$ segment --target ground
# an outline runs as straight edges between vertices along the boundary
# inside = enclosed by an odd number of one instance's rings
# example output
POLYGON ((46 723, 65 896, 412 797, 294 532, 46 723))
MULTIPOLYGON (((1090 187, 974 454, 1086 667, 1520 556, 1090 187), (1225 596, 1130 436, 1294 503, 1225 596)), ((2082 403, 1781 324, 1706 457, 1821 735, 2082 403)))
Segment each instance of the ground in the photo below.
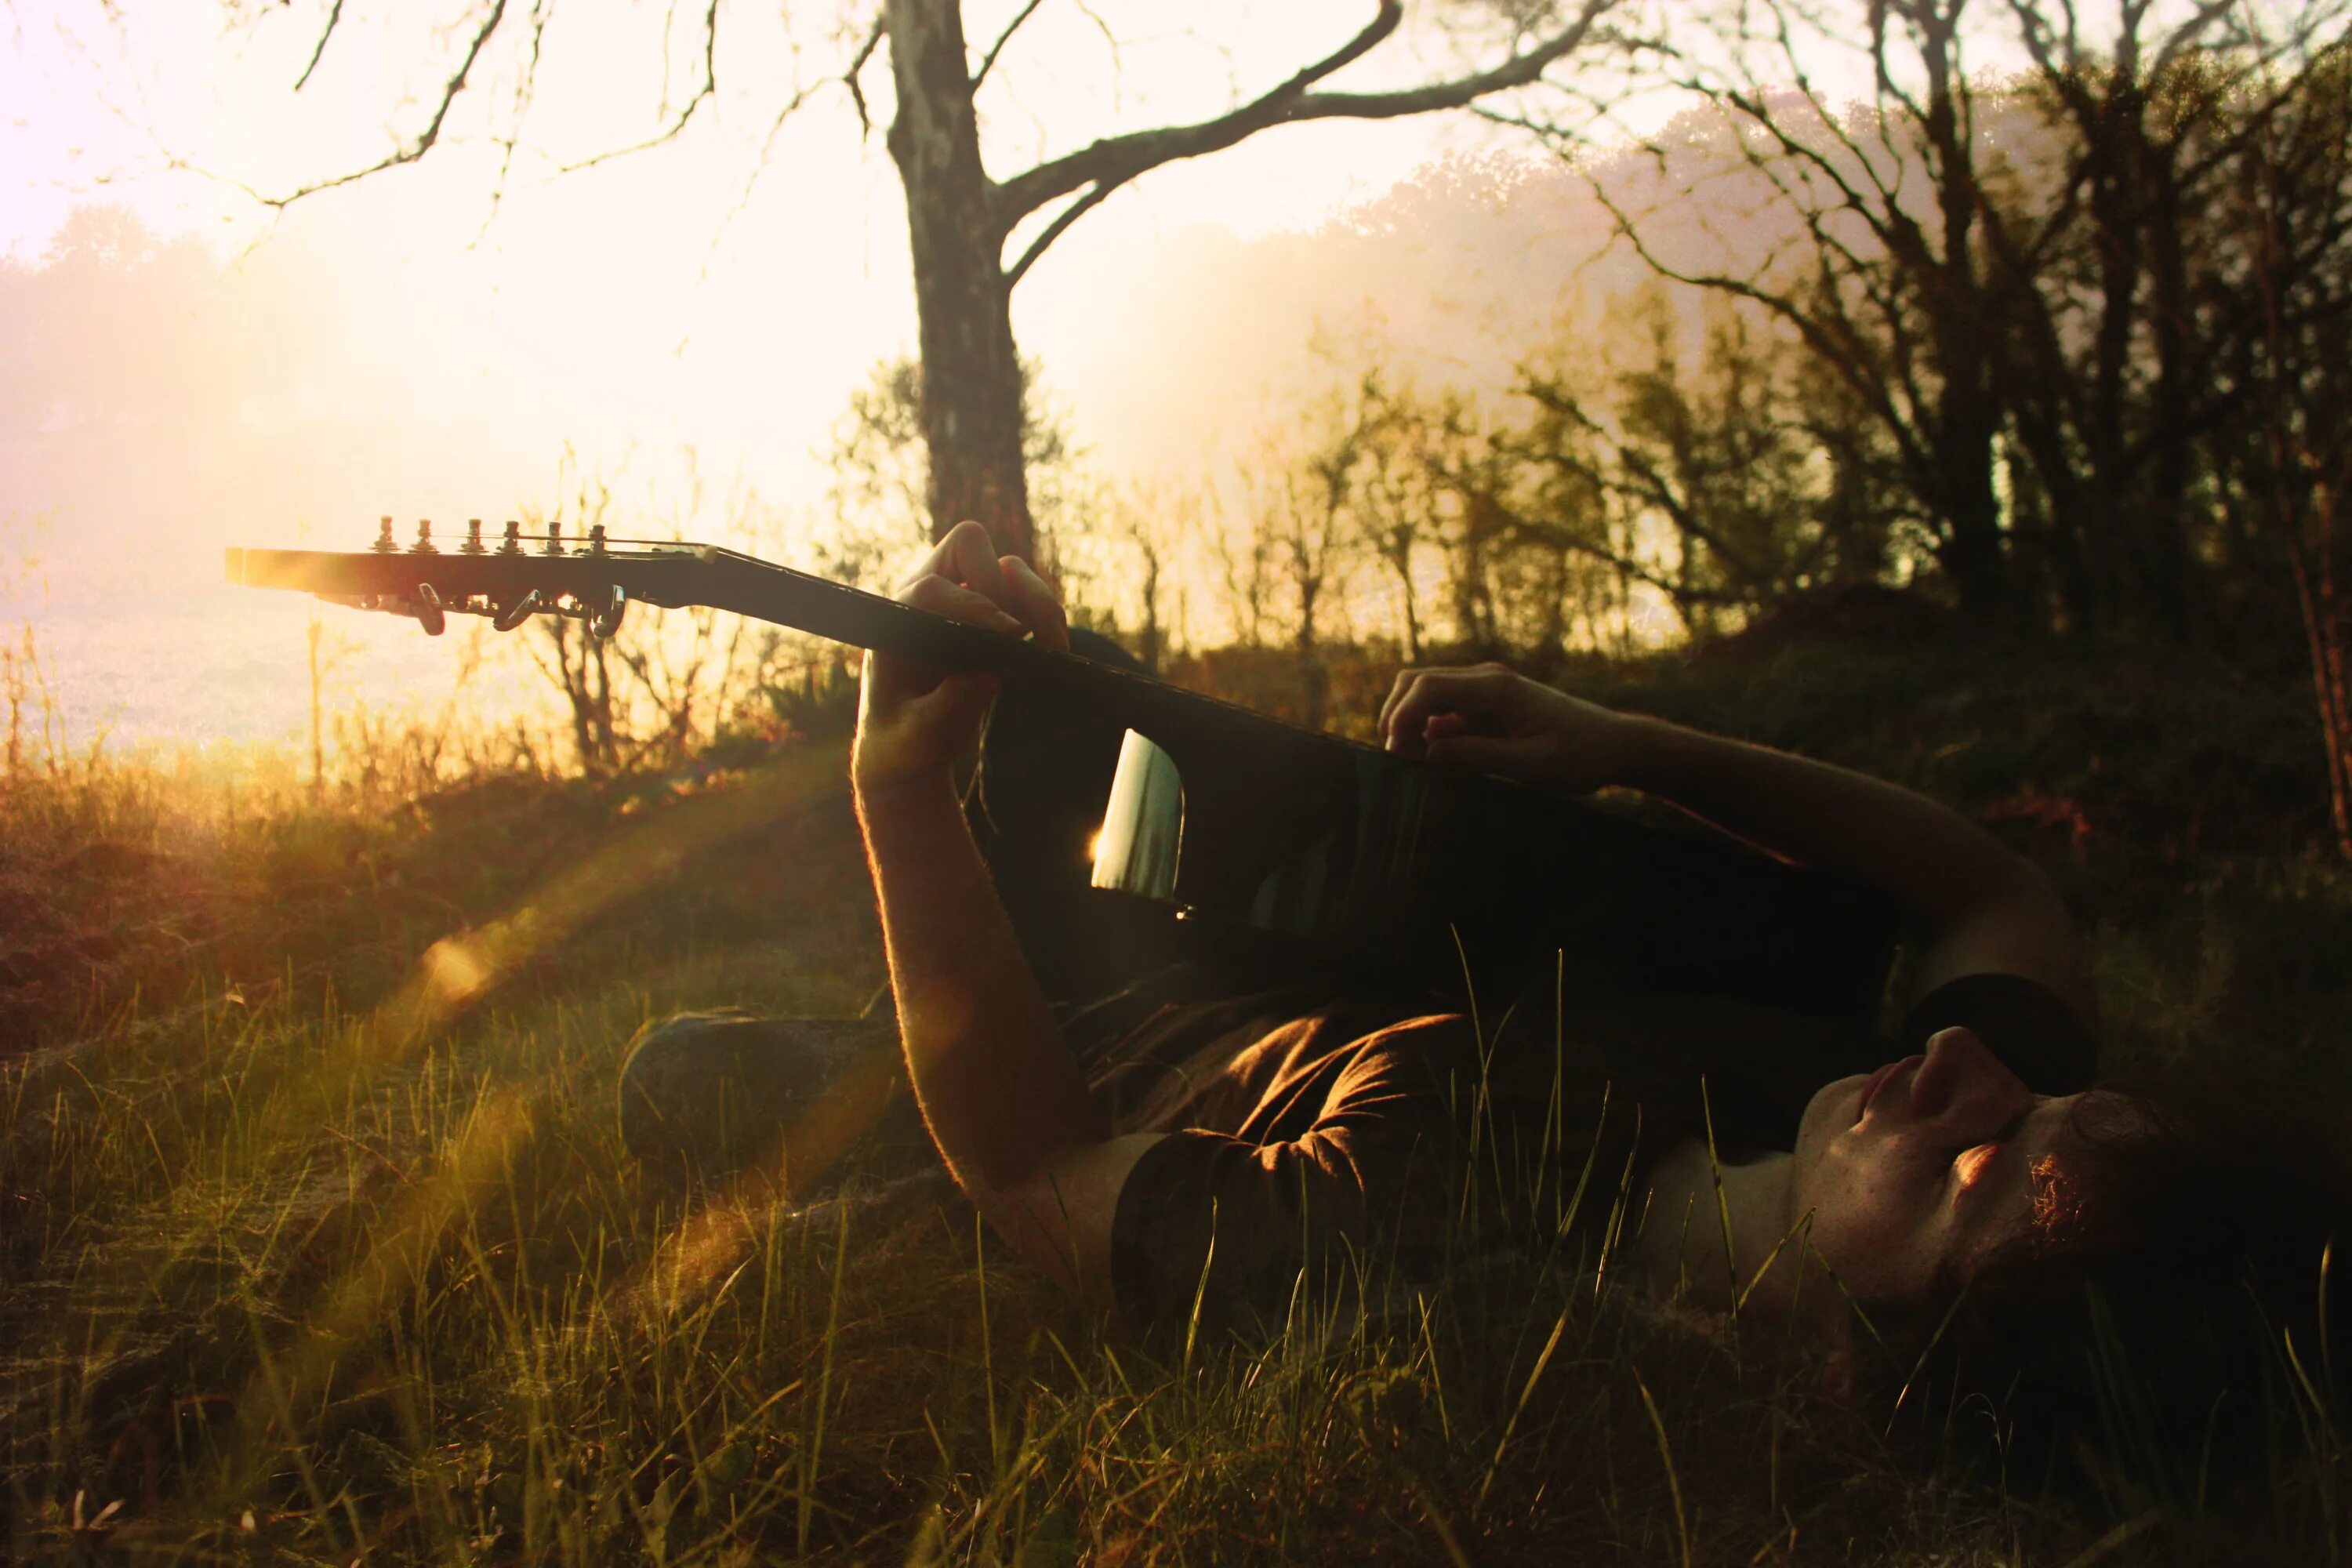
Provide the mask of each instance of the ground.
MULTIPOLYGON (((1130 1343, 1054 1298, 954 1208, 854 1196, 795 1206, 760 1188, 679 1195, 629 1165, 617 1144, 612 1081, 640 1023, 690 1005, 838 1015, 862 1008, 883 977, 835 746, 810 744, 654 779, 484 778, 399 799, 206 782, 127 762, 6 780, 0 863, 0 1503, 14 1559, 499 1561, 1983 1563, 2322 1562, 2346 1546, 2343 1483, 2327 1437, 2268 1521, 2226 1528, 2129 1492, 2061 1500, 1966 1475, 1822 1395, 1812 1369, 1622 1300, 1570 1257, 1465 1261, 1436 1289, 1341 1319, 1303 1306, 1287 1335, 1259 1349, 1130 1343)), ((1998 668, 1963 687, 1905 653, 1775 650, 1729 668, 1684 663, 1607 676, 1618 699, 1884 769, 1978 813, 2051 867, 2097 931, 2112 1033, 2129 1061, 2221 1049, 2340 1096, 2352 880, 2320 850, 2292 729, 2293 693, 2158 671, 2118 686, 2087 668, 1998 668)))

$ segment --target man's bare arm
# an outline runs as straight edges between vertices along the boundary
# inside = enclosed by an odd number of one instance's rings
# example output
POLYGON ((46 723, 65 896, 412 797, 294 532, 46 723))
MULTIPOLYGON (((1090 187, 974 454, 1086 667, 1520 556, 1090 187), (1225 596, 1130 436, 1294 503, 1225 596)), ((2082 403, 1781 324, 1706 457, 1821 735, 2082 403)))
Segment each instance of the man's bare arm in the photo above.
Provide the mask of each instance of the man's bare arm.
POLYGON ((1916 983, 1921 994, 1946 981, 1978 973, 2018 973, 2048 985, 2089 1024, 2096 1019, 2084 943, 2055 889, 2040 872, 1959 815, 1916 792, 1833 765, 1598 707, 1491 665, 1469 669, 1408 670, 1400 675, 1381 718, 1390 749, 1572 788, 1630 787, 1664 799, 1777 855, 1882 889, 1900 904, 1921 959, 1916 983))
MULTIPOLYGON (((1000 1235, 1069 1289, 1107 1300, 1109 1233, 1120 1184, 1150 1137, 1109 1139, 1108 1123, 1065 1047, 1003 910, 957 800, 950 768, 975 742, 994 686, 983 676, 946 677, 873 655, 865 671, 853 779, 877 898, 909 1078, 928 1126, 950 1173, 1000 1235)), ((977 524, 955 529, 899 596, 910 603, 1013 634, 1026 628, 1052 647, 1067 641, 1060 612, 1048 589, 1013 558, 999 559, 977 524)))

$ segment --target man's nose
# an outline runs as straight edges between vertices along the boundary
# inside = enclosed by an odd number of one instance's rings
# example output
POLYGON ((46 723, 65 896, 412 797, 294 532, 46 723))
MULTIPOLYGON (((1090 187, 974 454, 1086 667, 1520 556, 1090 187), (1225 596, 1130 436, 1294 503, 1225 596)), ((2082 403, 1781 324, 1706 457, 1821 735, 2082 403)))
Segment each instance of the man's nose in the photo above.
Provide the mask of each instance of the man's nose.
POLYGON ((1941 1031, 1931 1038, 1912 1084, 1910 1110, 1919 1121, 2006 1121, 2011 1101, 2026 1090, 1972 1031, 1957 1027, 1941 1031))

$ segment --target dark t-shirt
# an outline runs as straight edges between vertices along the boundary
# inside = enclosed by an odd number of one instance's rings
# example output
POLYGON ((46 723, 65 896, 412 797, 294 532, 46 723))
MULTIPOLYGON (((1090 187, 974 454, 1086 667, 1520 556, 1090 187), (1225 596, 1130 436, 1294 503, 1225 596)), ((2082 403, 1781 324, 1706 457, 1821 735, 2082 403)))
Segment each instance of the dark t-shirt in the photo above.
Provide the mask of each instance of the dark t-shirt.
POLYGON ((1461 1247, 1564 1231, 1596 1242, 1652 1156, 1682 1136, 1710 1137, 1725 1152, 1790 1148, 1804 1107, 1821 1085, 1916 1051, 1939 1028, 1968 1025, 2037 1093, 2072 1093, 2090 1082, 2095 1060, 2093 1038, 2053 992, 2021 977, 1987 973, 1947 984, 1915 1005, 1892 1039, 1858 1027, 1714 999, 1641 994, 1563 998, 1538 984, 1482 1028, 1468 1016, 1342 1000, 1311 1006, 1297 991, 1161 1011, 1097 1055, 1096 1081, 1122 1131, 1166 1133, 1132 1169, 1120 1196, 1111 1239, 1114 1296, 1129 1321, 1146 1327, 1198 1321, 1218 1331, 1278 1321, 1302 1288, 1319 1294, 1364 1264, 1423 1272, 1461 1247))

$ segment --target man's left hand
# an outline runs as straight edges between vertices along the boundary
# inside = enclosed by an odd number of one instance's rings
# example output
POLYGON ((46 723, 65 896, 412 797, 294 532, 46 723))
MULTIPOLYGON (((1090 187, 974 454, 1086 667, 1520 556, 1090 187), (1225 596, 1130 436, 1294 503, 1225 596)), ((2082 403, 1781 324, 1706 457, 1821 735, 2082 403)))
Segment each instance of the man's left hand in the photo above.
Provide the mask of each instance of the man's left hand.
MULTIPOLYGON (((999 680, 985 673, 948 674, 913 661, 869 652, 865 658, 852 777, 861 796, 872 800, 940 779, 975 743, 999 680)), ((954 527, 894 596, 901 603, 1013 636, 1034 635, 1041 646, 1066 649, 1068 642, 1065 614, 1048 585, 1018 556, 997 554, 986 530, 968 520, 954 527)))

